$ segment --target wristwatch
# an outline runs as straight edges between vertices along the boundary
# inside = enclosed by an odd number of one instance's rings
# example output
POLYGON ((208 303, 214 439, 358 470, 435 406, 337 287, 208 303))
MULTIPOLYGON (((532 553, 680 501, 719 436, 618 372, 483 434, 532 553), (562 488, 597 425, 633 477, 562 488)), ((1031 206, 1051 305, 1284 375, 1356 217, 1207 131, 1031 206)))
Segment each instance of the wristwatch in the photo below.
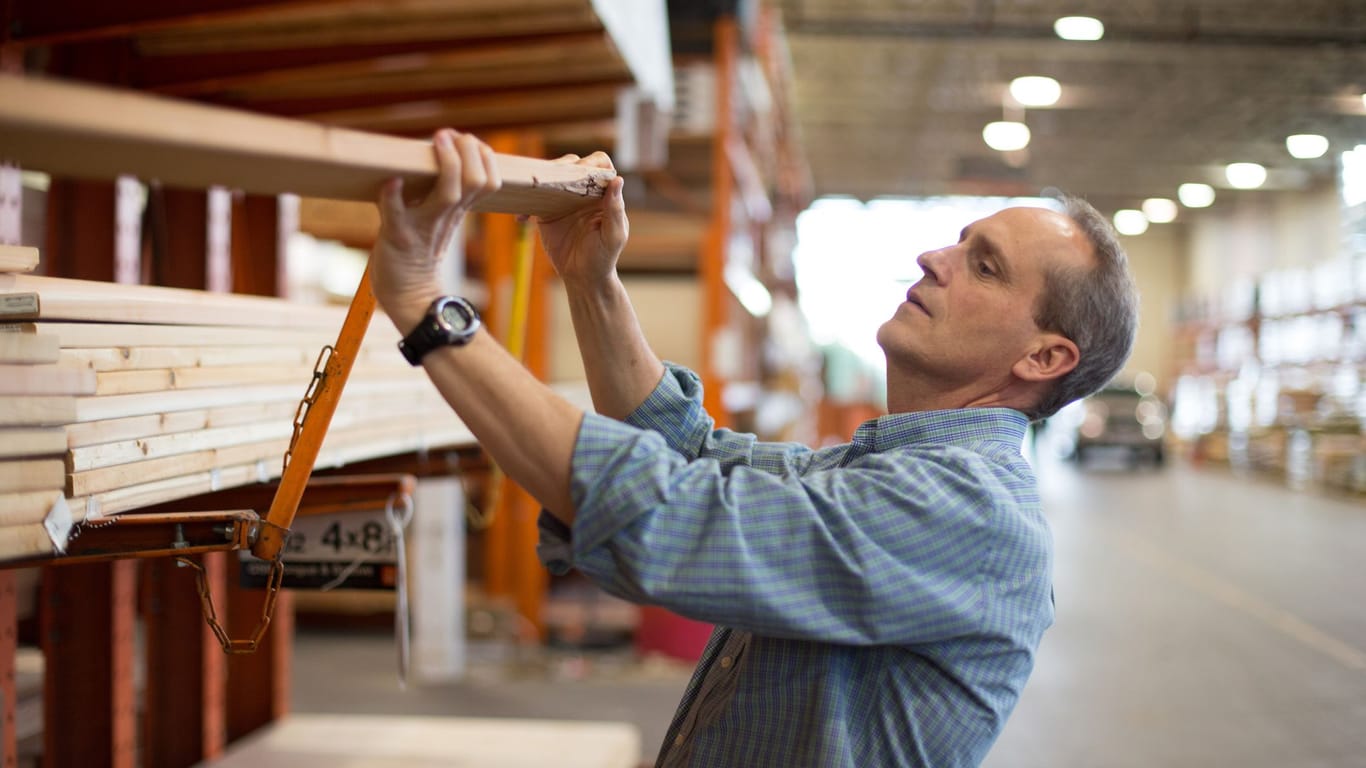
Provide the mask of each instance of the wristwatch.
POLYGON ((471 340, 481 325, 478 312, 466 299, 454 296, 442 296, 433 301, 420 323, 397 344, 406 359, 414 366, 418 366, 427 353, 441 346, 463 346, 471 340))

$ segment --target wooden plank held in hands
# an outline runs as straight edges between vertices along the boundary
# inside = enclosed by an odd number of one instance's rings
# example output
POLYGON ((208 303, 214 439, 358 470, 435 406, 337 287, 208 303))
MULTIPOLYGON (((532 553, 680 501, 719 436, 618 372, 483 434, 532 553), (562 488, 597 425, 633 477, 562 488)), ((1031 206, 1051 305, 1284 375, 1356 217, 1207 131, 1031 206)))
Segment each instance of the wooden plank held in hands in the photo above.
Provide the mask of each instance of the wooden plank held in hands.
MULTIPOLYGON (((404 177, 407 197, 421 196, 432 184, 438 171, 430 142, 379 135, 157 97, 129 91, 24 76, 0 75, 0 158, 50 173, 84 177, 113 178, 123 173, 158 179, 169 185, 195 187, 222 185, 258 194, 289 193, 331 199, 376 201, 381 183, 394 176, 404 177)), ((574 210, 600 197, 613 172, 510 155, 496 156, 504 188, 480 201, 475 210, 553 216, 574 210)))

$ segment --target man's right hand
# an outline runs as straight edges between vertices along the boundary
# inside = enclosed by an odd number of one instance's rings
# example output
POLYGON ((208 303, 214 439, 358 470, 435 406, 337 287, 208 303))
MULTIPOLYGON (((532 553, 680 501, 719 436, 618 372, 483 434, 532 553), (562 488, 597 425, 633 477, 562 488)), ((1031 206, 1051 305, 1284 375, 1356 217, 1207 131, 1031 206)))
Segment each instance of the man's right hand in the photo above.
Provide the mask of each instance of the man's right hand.
MULTIPOLYGON (((556 217, 536 219, 544 247, 555 269, 567 286, 600 287, 615 273, 616 265, 628 237, 629 227, 622 195, 623 178, 617 176, 610 181, 600 202, 556 217)), ((568 154, 556 161, 599 168, 615 169, 610 159, 605 153, 598 151, 584 158, 568 154)))

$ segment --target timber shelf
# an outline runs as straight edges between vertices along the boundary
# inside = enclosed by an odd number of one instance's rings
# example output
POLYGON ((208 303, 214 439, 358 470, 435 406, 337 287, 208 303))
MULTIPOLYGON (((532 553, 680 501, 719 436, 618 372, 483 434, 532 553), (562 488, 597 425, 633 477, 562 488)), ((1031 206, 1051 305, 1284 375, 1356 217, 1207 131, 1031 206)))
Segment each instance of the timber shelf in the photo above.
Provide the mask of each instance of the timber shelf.
MULTIPOLYGON (((409 196, 420 194, 436 173, 429 138, 437 127, 525 136, 557 127, 617 121, 623 91, 666 112, 673 98, 663 2, 632 0, 429 0, 379 5, 363 0, 212 0, 185 6, 147 0, 107 4, 73 0, 16 0, 0 7, 0 201, 7 212, 32 198, 18 183, 20 168, 48 176, 41 227, 0 215, 0 242, 41 246, 40 276, 0 275, 0 294, 37 298, 33 307, 0 318, 0 365, 34 367, 2 385, 26 390, 0 395, 0 421, 13 439, 0 461, 44 461, 10 496, 0 522, 39 522, 60 497, 74 519, 97 510, 102 520, 187 512, 195 499, 221 510, 257 509, 281 471, 280 453, 321 345, 335 340, 341 312, 300 307, 284 300, 286 242, 299 228, 297 194, 318 204, 350 204, 337 219, 351 225, 340 238, 364 248, 372 237, 378 185, 400 175, 409 196), (214 307, 208 290, 270 297, 227 296, 212 324, 179 316, 170 299, 214 307), (171 287, 140 307, 125 304, 143 281, 171 287), (51 278, 93 280, 64 294, 51 278), (50 487, 53 461, 61 467, 60 487, 50 487)), ((43 567, 38 634, 44 653, 44 721, 42 756, 45 765, 194 765, 221 755, 227 745, 288 712, 292 595, 284 591, 263 647, 253 656, 225 658, 205 626, 192 580, 168 556, 43 567), (137 653, 147 654, 145 689, 133 688, 137 653)), ((474 442, 443 403, 428 402, 431 386, 394 366, 392 328, 381 317, 371 323, 316 467, 424 467, 474 442)), ((540 161, 543 153, 502 143, 498 160, 505 188, 482 205, 488 211, 552 214, 583 204, 599 194, 607 175, 540 161)), ((198 558, 231 635, 240 636, 261 619, 263 594, 231 583, 236 555, 216 550, 198 558)), ((0 630, 15 625, 17 571, 0 569, 0 630)), ((0 272, 33 269, 34 252, 3 251, 0 272)), ((0 748, 7 763, 15 757, 14 726, 0 719, 0 748)), ((0 669, 13 669, 14 632, 0 631, 0 669)), ((5 686, 3 710, 14 712, 14 686, 5 686)))

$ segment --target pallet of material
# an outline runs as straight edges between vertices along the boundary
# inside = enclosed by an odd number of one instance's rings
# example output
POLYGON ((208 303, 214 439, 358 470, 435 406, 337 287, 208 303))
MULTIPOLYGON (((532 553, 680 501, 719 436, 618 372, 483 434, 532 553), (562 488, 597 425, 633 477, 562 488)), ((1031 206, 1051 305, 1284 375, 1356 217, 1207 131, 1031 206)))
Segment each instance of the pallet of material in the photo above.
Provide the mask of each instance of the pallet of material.
MULTIPOLYGON (((322 347, 334 343, 343 316, 337 308, 291 305, 282 300, 27 277, 19 287, 36 290, 37 314, 0 326, 0 338, 46 339, 32 363, 1 361, 0 396, 0 560, 54 551, 72 524, 234 486, 277 480, 322 347), (101 318, 100 302, 120 307, 112 313, 130 322, 101 318), (263 317, 292 318, 279 328, 257 323, 263 317)), ((385 317, 373 318, 315 464, 320 468, 338 467, 361 460, 474 443, 474 438, 421 371, 408 365, 395 348, 399 335, 385 317)), ((581 405, 588 401, 581 388, 567 391, 581 405)))
MULTIPOLYGON (((296 305, 280 300, 0 273, 0 305, 11 311, 0 335, 0 453, 0 558, 32 555, 46 538, 48 551, 59 543, 44 526, 59 512, 71 523, 226 487, 278 478, 301 405, 324 347, 335 342, 344 314, 339 308, 296 305)), ((372 321, 325 440, 318 467, 473 441, 420 369, 409 367, 395 348, 399 336, 385 317, 372 321)))

